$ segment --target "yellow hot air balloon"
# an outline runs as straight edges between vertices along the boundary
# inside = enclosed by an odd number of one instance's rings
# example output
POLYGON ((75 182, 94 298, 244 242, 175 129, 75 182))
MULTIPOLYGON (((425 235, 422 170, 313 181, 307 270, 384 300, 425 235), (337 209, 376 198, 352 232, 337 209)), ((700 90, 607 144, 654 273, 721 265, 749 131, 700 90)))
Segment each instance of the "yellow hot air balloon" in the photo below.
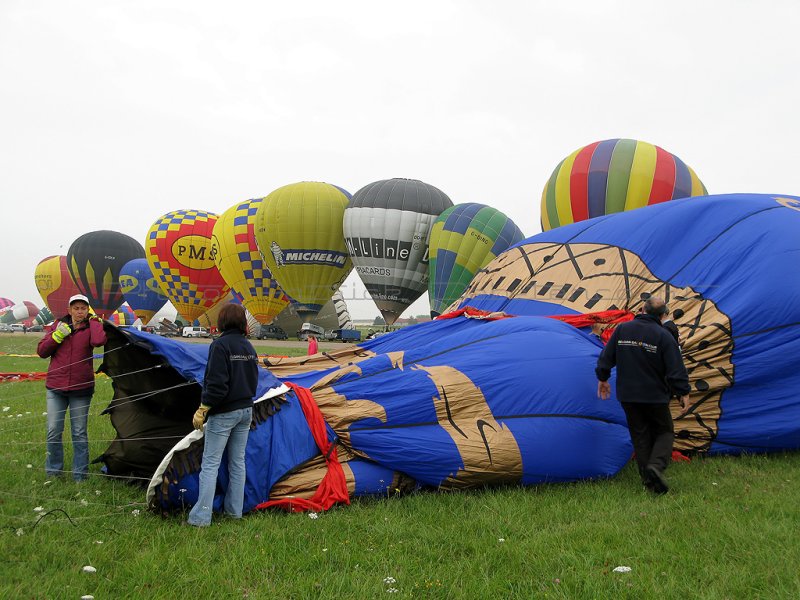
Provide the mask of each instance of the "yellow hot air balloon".
POLYGON ((280 287, 265 264, 257 245, 255 235, 255 224, 257 211, 263 199, 251 199, 235 205, 224 212, 218 219, 213 231, 212 242, 217 267, 225 281, 239 296, 244 307, 262 324, 269 324, 289 303, 289 299, 280 287))
POLYGON ((281 187, 268 195, 257 210, 255 236, 265 262, 279 284, 290 297, 298 313, 309 318, 316 314, 338 288, 353 268, 343 234, 343 215, 349 200, 347 192, 331 184, 315 182, 302 182, 281 187))
POLYGON ((170 212, 156 220, 148 232, 145 246, 148 262, 159 285, 182 317, 190 323, 212 308, 228 294, 229 288, 216 267, 211 238, 218 215, 200 210, 179 210, 170 212))

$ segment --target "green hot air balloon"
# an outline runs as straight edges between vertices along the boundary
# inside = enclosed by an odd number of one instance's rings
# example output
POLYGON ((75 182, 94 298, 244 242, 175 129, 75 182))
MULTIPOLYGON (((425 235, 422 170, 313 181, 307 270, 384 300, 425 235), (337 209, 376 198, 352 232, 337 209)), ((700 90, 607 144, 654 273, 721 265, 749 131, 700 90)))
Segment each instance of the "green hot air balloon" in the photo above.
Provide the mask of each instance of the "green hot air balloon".
POLYGON ((524 239, 523 233, 505 214, 494 208, 479 203, 465 203, 446 209, 435 221, 430 234, 429 251, 430 257, 428 290, 432 317, 438 316, 460 297, 477 272, 508 248, 524 239))
POLYGON ((264 198, 257 210, 255 222, 255 235, 258 247, 270 272, 280 286, 290 298, 297 313, 306 318, 313 317, 331 297, 352 270, 352 264, 343 235, 342 219, 349 200, 347 192, 331 184, 315 182, 301 182, 279 188, 264 198))
POLYGON ((67 264, 70 275, 80 291, 88 297, 90 305, 96 313, 106 319, 123 303, 124 299, 119 280, 120 271, 125 264, 133 259, 145 257, 144 249, 140 243, 129 236, 115 231, 103 230, 86 233, 76 239, 69 248, 67 255, 67 264))
POLYGON ((428 288, 428 239, 431 227, 436 217, 453 204, 448 196, 436 187, 417 180, 395 178, 371 183, 356 192, 344 214, 344 233, 355 268, 388 325, 393 324, 403 311, 428 288))

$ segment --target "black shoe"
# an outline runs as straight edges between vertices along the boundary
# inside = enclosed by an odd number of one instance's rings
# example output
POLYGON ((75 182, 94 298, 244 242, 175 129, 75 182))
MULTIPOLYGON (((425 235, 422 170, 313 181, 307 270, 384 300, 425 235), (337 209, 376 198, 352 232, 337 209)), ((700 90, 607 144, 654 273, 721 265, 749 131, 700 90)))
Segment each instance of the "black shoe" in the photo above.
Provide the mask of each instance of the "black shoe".
POLYGON ((661 495, 666 493, 669 491, 669 487, 660 470, 652 466, 648 466, 645 470, 645 475, 647 479, 646 486, 656 494, 661 495))

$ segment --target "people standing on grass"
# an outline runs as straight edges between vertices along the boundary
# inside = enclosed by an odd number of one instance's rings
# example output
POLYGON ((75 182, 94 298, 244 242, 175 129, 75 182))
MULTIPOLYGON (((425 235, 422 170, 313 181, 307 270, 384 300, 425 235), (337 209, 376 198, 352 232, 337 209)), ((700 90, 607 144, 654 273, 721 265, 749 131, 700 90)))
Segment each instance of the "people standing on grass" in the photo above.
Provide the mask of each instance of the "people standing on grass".
POLYGON ((624 410, 642 482, 648 489, 658 494, 666 493, 669 488, 663 474, 671 459, 674 437, 673 421, 669 406, 671 395, 677 395, 684 411, 688 408, 690 388, 687 371, 683 363, 679 347, 672 334, 662 326, 662 321, 670 311, 662 298, 650 297, 645 301, 644 312, 637 315, 633 320, 617 326, 597 361, 598 396, 605 401, 610 397, 611 389, 608 382, 612 368, 617 367, 616 394, 624 410))
POLYGON ((315 335, 312 334, 308 334, 308 355, 315 355, 318 351, 318 343, 315 335))
POLYGON ((64 473, 63 433, 65 418, 68 410, 73 446, 72 476, 77 481, 85 480, 88 475, 89 456, 88 441, 88 413, 95 386, 93 362, 93 348, 105 345, 107 340, 100 317, 91 313, 88 298, 78 293, 69 299, 67 315, 57 320, 38 343, 37 354, 42 358, 50 358, 46 379, 47 429, 45 470, 48 477, 61 477, 64 473))
POLYGON ((245 451, 252 419, 252 408, 258 380, 258 360, 256 352, 246 337, 247 325, 245 310, 241 305, 228 303, 219 312, 218 325, 221 335, 210 344, 200 405, 193 418, 194 429, 202 430, 205 422, 204 446, 199 483, 198 498, 186 521, 191 525, 201 527, 211 525, 214 497, 217 486, 217 476, 223 453, 227 449, 229 478, 223 505, 223 513, 233 518, 241 518, 243 509, 245 478, 245 451))

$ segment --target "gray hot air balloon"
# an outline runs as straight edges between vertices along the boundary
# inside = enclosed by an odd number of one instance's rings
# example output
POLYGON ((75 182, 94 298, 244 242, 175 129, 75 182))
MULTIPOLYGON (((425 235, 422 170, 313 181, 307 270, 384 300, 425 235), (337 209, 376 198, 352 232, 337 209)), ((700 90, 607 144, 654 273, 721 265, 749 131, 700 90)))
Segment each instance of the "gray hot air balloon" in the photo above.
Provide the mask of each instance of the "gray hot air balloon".
POLYGON ((344 213, 344 233, 351 258, 359 275, 387 323, 392 325, 405 309, 428 289, 428 240, 431 227, 437 216, 453 204, 445 193, 433 186, 417 180, 395 178, 370 183, 354 194, 344 213))

